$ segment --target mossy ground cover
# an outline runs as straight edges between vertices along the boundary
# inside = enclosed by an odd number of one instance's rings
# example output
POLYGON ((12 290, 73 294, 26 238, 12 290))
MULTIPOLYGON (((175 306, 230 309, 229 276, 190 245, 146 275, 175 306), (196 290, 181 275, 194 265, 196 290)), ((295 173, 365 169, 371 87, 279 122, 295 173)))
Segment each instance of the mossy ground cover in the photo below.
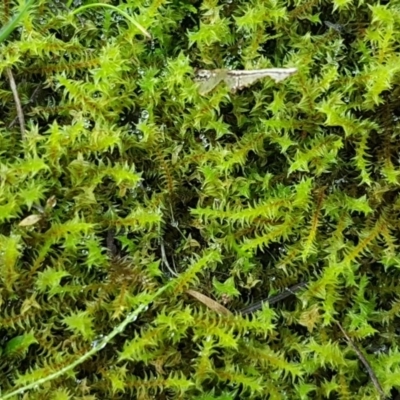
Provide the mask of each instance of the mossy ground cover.
POLYGON ((99 7, 88 1, 29 1, 4 0, 0 6, 0 195, 0 342, 1 349, 0 398, 54 400, 81 399, 362 399, 395 398, 400 388, 400 219, 400 52, 400 5, 399 1, 193 0, 108 1, 99 7), (278 84, 267 78, 233 94, 223 84, 201 97, 193 80, 196 68, 260 69, 273 67, 296 67, 299 72, 278 84), (307 283, 298 293, 245 316, 238 310, 258 300, 278 293, 299 282, 307 283), (206 295, 201 302, 192 293, 206 295))

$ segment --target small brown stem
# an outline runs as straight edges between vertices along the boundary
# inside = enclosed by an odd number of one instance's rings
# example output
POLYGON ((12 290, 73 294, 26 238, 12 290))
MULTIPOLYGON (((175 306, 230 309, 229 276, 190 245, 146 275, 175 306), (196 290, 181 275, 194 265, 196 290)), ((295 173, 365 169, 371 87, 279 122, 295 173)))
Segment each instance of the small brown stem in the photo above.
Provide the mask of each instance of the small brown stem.
POLYGON ((16 106, 20 127, 22 139, 25 139, 25 122, 23 113, 20 100, 19 97, 16 84, 14 78, 14 77, 10 68, 6 68, 8 69, 6 70, 10 83, 11 90, 13 94, 16 106))
POLYGON ((163 263, 167 268, 172 275, 173 276, 177 277, 178 275, 171 267, 168 261, 166 254, 163 240, 161 238, 160 248, 161 246, 162 261, 163 263))
POLYGON ((386 397, 384 392, 373 370, 366 359, 362 353, 357 347, 350 337, 348 335, 338 321, 337 324, 343 334, 350 345, 356 353, 362 363, 366 369, 375 387, 381 396, 382 400, 386 397))
MULTIPOLYGON (((24 111, 26 111, 27 107, 33 103, 35 101, 36 97, 41 89, 42 89, 42 84, 39 84, 34 91, 31 96, 29 100, 29 103, 25 105, 22 109, 24 111)), ((15 124, 18 120, 18 116, 16 117, 15 117, 13 121, 9 124, 8 128, 11 129, 15 124)))

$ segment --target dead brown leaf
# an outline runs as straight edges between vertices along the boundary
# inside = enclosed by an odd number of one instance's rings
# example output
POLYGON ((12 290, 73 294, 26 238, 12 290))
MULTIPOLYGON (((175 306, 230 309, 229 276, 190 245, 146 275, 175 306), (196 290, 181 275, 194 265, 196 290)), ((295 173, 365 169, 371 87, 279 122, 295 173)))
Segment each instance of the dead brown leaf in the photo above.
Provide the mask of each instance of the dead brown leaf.
POLYGON ((187 290, 186 293, 187 293, 196 299, 201 302, 209 308, 219 314, 228 315, 232 315, 231 311, 230 311, 226 308, 217 302, 202 294, 194 290, 187 290))
POLYGON ((35 224, 41 220, 42 218, 42 216, 41 215, 33 214, 23 219, 18 225, 22 227, 29 226, 31 226, 35 224))

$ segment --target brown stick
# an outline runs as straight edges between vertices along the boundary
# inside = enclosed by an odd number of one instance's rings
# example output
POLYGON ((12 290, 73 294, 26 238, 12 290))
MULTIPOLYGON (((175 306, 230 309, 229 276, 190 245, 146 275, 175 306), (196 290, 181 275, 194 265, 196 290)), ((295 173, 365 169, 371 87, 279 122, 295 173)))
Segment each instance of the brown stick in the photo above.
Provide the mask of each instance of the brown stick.
POLYGON ((366 369, 375 387, 383 399, 386 397, 384 392, 373 370, 366 359, 362 353, 357 347, 355 344, 342 327, 338 321, 337 324, 340 329, 348 342, 355 352, 366 369))
POLYGON ((12 72, 10 68, 6 68, 8 69, 6 70, 10 83, 11 90, 13 94, 15 102, 20 126, 21 134, 23 141, 25 138, 25 122, 21 104, 18 93, 17 88, 12 72))
MULTIPOLYGON (((30 105, 34 102, 37 95, 42 88, 42 84, 39 84, 34 91, 31 96, 29 100, 29 103, 25 105, 22 109, 22 110, 26 112, 27 107, 30 105)), ((15 117, 13 121, 9 124, 8 128, 11 129, 15 124, 18 120, 18 116, 16 117, 15 117)))

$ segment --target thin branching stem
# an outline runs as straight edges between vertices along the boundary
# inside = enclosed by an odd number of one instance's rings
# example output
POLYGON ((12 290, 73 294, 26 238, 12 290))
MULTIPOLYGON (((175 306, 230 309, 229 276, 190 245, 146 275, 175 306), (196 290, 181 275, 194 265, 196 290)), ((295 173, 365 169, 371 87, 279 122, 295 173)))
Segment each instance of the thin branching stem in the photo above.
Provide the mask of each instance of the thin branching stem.
POLYGON ((43 378, 0 397, 0 400, 5 400, 31 389, 39 387, 45 383, 57 378, 69 371, 70 371, 90 358, 106 346, 114 337, 123 332, 127 325, 134 321, 140 313, 146 310, 148 306, 166 290, 170 287, 171 283, 170 283, 160 288, 160 289, 155 293, 147 298, 148 299, 135 310, 128 314, 121 324, 117 325, 114 329, 90 350, 77 360, 61 369, 43 378))
POLYGON ((363 354, 358 348, 343 328, 339 322, 336 323, 350 345, 356 353, 362 363, 365 367, 369 375, 372 382, 379 393, 382 399, 386 398, 385 394, 381 386, 375 373, 363 354))

